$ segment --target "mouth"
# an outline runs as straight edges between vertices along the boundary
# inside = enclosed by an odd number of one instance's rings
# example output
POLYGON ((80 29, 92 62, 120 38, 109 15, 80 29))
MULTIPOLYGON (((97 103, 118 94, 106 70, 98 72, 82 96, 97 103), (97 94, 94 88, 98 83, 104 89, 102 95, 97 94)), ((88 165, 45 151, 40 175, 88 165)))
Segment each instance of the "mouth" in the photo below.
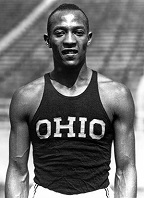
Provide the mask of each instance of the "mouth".
POLYGON ((62 54, 65 55, 76 55, 78 52, 78 50, 74 49, 64 49, 63 51, 62 49, 62 54))

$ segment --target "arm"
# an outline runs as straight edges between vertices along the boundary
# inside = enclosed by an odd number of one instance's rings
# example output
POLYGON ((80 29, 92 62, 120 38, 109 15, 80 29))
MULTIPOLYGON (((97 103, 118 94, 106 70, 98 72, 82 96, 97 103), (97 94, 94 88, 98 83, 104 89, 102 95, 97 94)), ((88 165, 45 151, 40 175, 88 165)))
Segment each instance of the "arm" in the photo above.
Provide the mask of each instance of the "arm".
POLYGON ((115 198, 136 198, 137 186, 137 180, 135 162, 135 144, 134 129, 133 124, 134 126, 134 105, 132 97, 128 89, 121 87, 118 92, 118 96, 115 100, 115 108, 114 106, 115 112, 114 126, 115 134, 114 144, 115 156, 116 164, 115 185, 114 190, 115 192, 115 198))
POLYGON ((29 176, 27 164, 28 160, 30 144, 29 137, 28 128, 26 120, 26 104, 22 96, 23 94, 19 92, 20 93, 15 93, 12 99, 10 107, 10 119, 11 127, 9 143, 9 163, 6 177, 5 190, 5 197, 8 198, 26 198, 28 197, 29 187, 29 176))

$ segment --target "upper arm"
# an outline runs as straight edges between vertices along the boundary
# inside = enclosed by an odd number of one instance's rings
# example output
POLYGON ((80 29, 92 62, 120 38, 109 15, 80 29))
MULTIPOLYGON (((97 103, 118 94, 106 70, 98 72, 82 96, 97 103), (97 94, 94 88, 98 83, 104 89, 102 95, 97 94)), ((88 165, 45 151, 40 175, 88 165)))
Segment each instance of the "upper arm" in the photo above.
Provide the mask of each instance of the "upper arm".
POLYGON ((27 105, 22 93, 20 92, 16 92, 13 97, 11 102, 10 109, 10 122, 11 126, 9 144, 9 166, 11 167, 15 167, 21 174, 25 174, 26 171, 27 173, 27 165, 29 153, 30 143, 28 127, 27 122, 27 105))
POLYGON ((117 97, 115 98, 114 105, 114 131, 115 134, 114 139, 114 147, 115 153, 116 167, 122 169, 127 168, 127 166, 135 166, 135 146, 134 127, 134 119, 135 113, 134 104, 130 91, 129 92, 128 88, 122 87, 121 86, 119 91, 118 89, 117 97))

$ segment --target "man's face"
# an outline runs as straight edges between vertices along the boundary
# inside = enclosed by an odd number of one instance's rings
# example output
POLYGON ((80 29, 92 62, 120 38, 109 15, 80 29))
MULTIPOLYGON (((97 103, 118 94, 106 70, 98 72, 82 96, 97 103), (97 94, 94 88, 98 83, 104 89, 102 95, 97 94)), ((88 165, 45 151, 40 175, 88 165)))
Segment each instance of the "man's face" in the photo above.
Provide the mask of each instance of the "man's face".
POLYGON ((53 15, 51 21, 51 29, 50 33, 49 42, 52 48, 53 52, 54 62, 57 64, 62 64, 66 66, 76 66, 85 62, 86 55, 86 51, 87 47, 90 43, 92 34, 88 32, 86 24, 86 20, 83 14, 79 11, 61 11, 63 12, 58 12, 53 15))

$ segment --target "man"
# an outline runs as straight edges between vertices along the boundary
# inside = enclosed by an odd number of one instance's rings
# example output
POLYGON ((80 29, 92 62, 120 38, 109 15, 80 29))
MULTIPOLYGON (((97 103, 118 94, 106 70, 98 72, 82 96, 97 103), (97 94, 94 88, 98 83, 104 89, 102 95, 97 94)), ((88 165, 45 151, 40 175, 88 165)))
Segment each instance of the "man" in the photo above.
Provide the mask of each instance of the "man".
POLYGON ((52 12, 48 20, 48 34, 44 34, 44 39, 53 52, 54 67, 53 71, 16 91, 11 101, 10 112, 11 131, 10 136, 10 154, 9 163, 6 180, 6 198, 18 197, 27 198, 29 193, 29 174, 27 166, 30 144, 32 141, 35 172, 34 184, 31 190, 29 197, 57 197, 87 198, 98 197, 111 197, 110 192, 108 176, 111 153, 111 144, 114 139, 114 143, 116 166, 116 172, 114 192, 116 198, 136 198, 136 178, 135 155, 135 143, 133 126, 134 118, 134 106, 131 94, 125 86, 111 80, 94 71, 87 67, 86 60, 86 52, 87 48, 91 42, 92 34, 89 30, 89 26, 87 17, 83 11, 73 4, 63 4, 52 12))

